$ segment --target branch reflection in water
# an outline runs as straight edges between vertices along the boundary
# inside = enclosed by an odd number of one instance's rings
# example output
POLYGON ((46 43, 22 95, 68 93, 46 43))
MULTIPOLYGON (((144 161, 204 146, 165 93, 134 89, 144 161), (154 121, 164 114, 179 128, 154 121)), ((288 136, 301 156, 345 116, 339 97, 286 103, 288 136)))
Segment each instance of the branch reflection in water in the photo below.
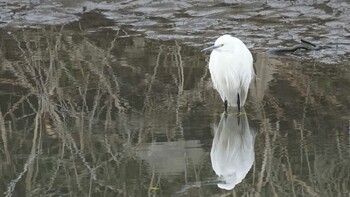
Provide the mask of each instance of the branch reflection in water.
POLYGON ((230 113, 222 113, 220 123, 214 126, 214 137, 210 154, 211 158, 212 168, 219 177, 220 182, 216 185, 222 189, 230 190, 234 188, 236 184, 240 183, 245 177, 252 166, 254 161, 254 143, 255 135, 254 131, 250 129, 246 114, 243 110, 238 116, 236 112, 230 113))

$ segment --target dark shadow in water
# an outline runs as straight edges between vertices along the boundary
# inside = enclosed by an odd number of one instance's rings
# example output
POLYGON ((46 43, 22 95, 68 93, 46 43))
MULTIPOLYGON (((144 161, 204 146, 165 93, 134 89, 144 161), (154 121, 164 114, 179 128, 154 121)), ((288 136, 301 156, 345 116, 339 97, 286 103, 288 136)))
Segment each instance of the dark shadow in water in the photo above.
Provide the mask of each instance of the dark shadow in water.
POLYGON ((212 168, 222 182, 217 184, 218 187, 223 189, 230 190, 243 180, 253 165, 254 159, 254 145, 255 135, 254 131, 250 129, 248 120, 244 110, 240 115, 235 112, 226 114, 226 113, 221 114, 221 119, 218 125, 215 125, 213 129, 214 133, 214 138, 210 154, 211 158, 212 168))

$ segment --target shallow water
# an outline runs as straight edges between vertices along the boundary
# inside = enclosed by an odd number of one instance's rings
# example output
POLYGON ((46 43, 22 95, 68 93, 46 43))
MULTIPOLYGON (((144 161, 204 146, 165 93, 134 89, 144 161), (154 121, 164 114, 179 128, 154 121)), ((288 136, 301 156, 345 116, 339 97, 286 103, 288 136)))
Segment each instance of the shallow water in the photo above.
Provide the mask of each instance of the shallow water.
MULTIPOLYGON (((244 114, 238 116, 232 108, 227 115, 222 114, 224 107, 217 93, 213 90, 207 65, 208 54, 199 53, 199 37, 207 37, 200 45, 204 46, 211 42, 216 34, 199 25, 191 30, 197 36, 188 38, 175 32, 187 29, 182 27, 170 26, 165 37, 160 28, 169 14, 172 21, 194 17, 208 16, 205 6, 212 5, 216 11, 240 10, 240 14, 230 16, 250 21, 247 17, 255 10, 275 17, 275 21, 286 20, 277 16, 284 14, 287 18, 301 13, 310 17, 328 17, 328 8, 338 13, 339 19, 327 18, 335 23, 346 24, 341 17, 349 6, 345 1, 342 8, 332 3, 294 5, 287 8, 296 12, 282 12, 287 2, 274 2, 274 9, 268 9, 265 4, 260 8, 254 8, 249 4, 235 4, 199 3, 195 8, 185 1, 176 5, 184 8, 181 14, 160 9, 164 4, 150 4, 140 8, 140 3, 131 1, 120 5, 93 4, 103 11, 93 11, 88 7, 86 12, 62 25, 48 25, 44 22, 26 28, 14 27, 20 24, 16 17, 0 30, 1 40, 0 63, 0 127, 1 131, 0 156, 0 192, 6 196, 235 196, 347 196, 350 192, 350 130, 349 95, 350 89, 348 53, 341 50, 349 46, 345 44, 329 51, 299 52, 291 55, 277 56, 265 53, 265 48, 288 45, 291 41, 284 38, 275 39, 275 43, 261 42, 251 29, 239 28, 239 31, 248 32, 242 39, 251 38, 258 46, 248 43, 253 53, 257 77, 251 86, 244 114), (128 13, 134 12, 134 18, 125 13, 116 29, 114 18, 107 14, 122 8, 128 13), (152 20, 156 26, 138 29, 134 28, 142 18, 152 20), (327 10, 321 15, 317 12, 305 11, 308 7, 327 10), (295 7, 305 7, 298 11, 295 7)), ((253 19, 249 24, 262 25, 253 19)), ((337 41, 347 43, 339 35, 337 41)), ((209 16, 206 24, 213 24, 209 16)), ((326 27, 325 32, 335 31, 326 27)), ((296 23, 300 19, 289 18, 296 23)))

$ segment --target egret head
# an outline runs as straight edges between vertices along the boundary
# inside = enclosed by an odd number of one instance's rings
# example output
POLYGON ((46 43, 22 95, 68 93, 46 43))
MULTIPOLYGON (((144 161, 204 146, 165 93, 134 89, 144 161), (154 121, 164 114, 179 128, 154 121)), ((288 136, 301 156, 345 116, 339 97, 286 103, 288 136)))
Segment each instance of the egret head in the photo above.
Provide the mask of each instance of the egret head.
POLYGON ((219 49, 223 51, 227 51, 233 48, 233 47, 235 43, 235 38, 230 35, 224 35, 222 36, 221 36, 216 40, 214 45, 209 47, 202 50, 200 51, 204 52, 205 51, 219 49))

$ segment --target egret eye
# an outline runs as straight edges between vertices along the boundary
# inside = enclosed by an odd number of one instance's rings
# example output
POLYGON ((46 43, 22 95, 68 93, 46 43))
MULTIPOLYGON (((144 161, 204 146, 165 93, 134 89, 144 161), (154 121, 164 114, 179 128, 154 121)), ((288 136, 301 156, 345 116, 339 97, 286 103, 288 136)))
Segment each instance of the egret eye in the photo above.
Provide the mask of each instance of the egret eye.
POLYGON ((224 44, 220 44, 221 47, 225 45, 224 44))

